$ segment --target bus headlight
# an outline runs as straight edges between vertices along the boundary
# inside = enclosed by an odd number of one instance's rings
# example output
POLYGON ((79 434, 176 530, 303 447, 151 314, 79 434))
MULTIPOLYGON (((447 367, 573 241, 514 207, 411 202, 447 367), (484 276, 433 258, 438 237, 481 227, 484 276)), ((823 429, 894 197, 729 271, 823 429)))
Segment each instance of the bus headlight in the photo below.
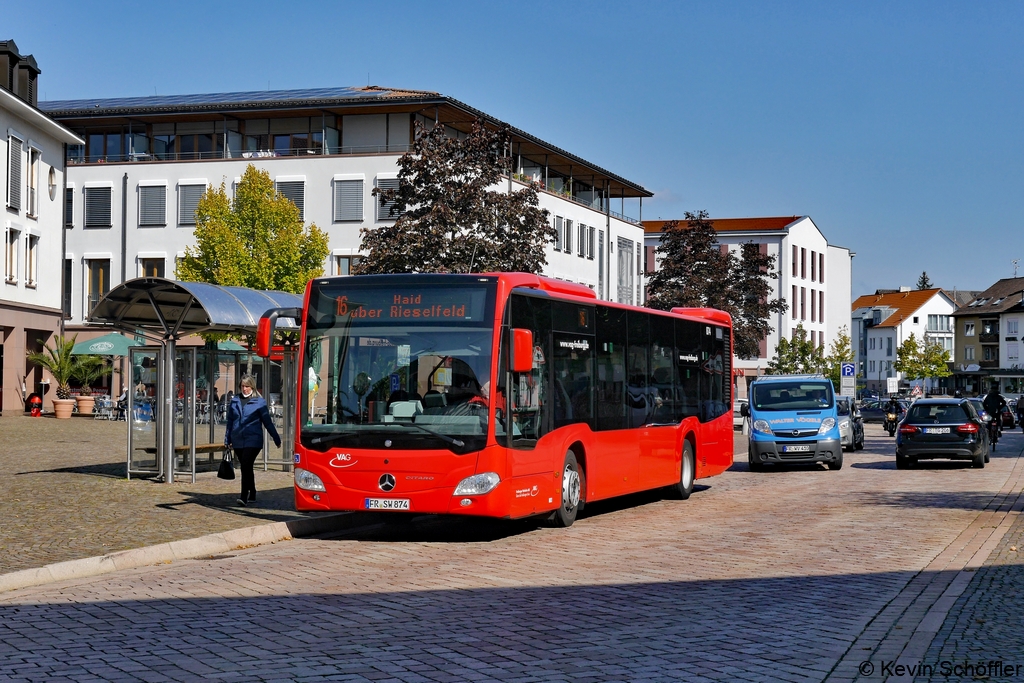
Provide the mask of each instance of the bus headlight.
POLYGON ((496 473, 490 472, 470 476, 464 479, 457 485, 454 494, 455 496, 482 495, 490 492, 499 484, 500 478, 496 473))
POLYGON ((753 430, 765 434, 770 435, 774 434, 773 433, 770 426, 767 421, 762 419, 758 419, 753 422, 752 425, 753 430))
POLYGON ((326 492, 325 486, 321 479, 313 473, 301 468, 296 467, 294 470, 294 479, 296 484, 299 488, 305 490, 326 492))
POLYGON ((819 436, 825 434, 831 430, 835 427, 836 421, 833 417, 828 417, 823 420, 820 425, 818 432, 819 436))

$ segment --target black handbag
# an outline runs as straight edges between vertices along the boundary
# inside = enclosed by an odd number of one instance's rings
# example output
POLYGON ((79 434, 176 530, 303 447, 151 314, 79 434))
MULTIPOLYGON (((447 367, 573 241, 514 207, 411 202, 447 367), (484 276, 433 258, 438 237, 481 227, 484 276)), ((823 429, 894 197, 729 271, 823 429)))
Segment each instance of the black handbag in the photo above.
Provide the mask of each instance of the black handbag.
POLYGON ((218 478, 226 480, 235 480, 235 473, 232 458, 232 450, 228 447, 224 453, 224 457, 221 462, 217 474, 218 478))

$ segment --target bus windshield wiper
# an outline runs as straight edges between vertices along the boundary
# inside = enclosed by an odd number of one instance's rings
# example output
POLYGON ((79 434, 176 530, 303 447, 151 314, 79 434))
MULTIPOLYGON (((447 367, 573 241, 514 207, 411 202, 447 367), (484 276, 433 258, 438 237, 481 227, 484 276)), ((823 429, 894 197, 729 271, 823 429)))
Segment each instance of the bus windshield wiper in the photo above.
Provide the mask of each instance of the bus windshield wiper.
POLYGON ((396 424, 415 428, 432 435, 440 439, 445 442, 460 448, 466 445, 464 442, 458 439, 453 438, 418 424, 410 422, 388 423, 389 424, 396 424))
MULTIPOLYGON (((458 439, 453 438, 418 424, 402 422, 403 423, 382 423, 382 425, 395 425, 413 427, 438 438, 451 445, 461 448, 465 446, 464 442, 458 439)), ((351 436, 351 432, 337 432, 312 438, 310 443, 318 444, 330 441, 347 436, 351 436)))

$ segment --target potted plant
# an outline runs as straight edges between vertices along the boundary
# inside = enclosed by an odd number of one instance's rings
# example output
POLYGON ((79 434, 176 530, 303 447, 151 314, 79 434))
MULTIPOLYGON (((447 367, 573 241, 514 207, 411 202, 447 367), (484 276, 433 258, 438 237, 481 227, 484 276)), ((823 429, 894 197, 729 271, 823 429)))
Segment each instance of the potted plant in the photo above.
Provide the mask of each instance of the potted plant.
POLYGON ((75 341, 75 337, 68 339, 59 336, 54 338, 54 346, 44 346, 44 351, 28 353, 29 361, 48 370, 53 377, 57 384, 56 397, 53 401, 55 416, 61 419, 70 418, 75 402, 71 397, 69 385, 77 366, 78 360, 72 353, 75 341))
POLYGON ((111 370, 102 357, 94 355, 81 355, 77 359, 71 376, 82 384, 77 400, 79 414, 92 414, 96 400, 92 395, 91 383, 107 375, 111 370))

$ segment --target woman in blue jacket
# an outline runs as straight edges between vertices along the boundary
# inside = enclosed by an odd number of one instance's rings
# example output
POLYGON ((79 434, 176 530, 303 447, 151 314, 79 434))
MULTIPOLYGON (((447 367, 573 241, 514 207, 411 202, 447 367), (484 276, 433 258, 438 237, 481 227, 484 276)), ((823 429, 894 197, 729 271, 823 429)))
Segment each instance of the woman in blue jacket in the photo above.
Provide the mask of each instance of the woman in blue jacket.
POLYGON ((240 382, 240 394, 234 396, 229 403, 225 439, 225 445, 232 448, 241 465, 241 493, 237 503, 242 506, 256 502, 256 492, 253 467, 256 459, 263 446, 263 430, 265 426, 278 448, 282 443, 269 412, 266 401, 256 392, 255 381, 251 375, 244 375, 240 382))

